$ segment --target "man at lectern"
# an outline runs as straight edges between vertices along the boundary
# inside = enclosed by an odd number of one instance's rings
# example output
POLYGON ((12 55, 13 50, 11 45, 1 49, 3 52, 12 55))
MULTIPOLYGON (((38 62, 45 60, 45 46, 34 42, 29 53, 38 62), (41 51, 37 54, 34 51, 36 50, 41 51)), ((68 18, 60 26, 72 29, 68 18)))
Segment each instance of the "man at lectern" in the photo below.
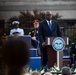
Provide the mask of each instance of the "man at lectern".
POLYGON ((48 11, 45 13, 45 21, 44 19, 41 23, 40 21, 39 30, 39 31, 38 35, 40 44, 41 55, 41 59, 42 67, 45 67, 47 64, 47 52, 45 44, 45 41, 46 37, 61 37, 62 35, 60 27, 57 21, 53 21, 52 18, 52 13, 48 11))
POLYGON ((14 28, 10 30, 10 36, 24 36, 24 30, 20 28, 19 27, 20 22, 18 21, 13 21, 12 24, 14 27, 14 28))

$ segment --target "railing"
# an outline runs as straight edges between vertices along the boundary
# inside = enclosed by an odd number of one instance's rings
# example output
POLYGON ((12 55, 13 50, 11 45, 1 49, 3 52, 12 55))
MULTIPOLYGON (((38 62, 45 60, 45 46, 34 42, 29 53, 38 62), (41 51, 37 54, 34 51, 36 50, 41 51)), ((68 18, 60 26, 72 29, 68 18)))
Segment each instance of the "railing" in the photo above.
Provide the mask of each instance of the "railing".
MULTIPOLYGON (((53 74, 57 74, 58 75, 63 73, 61 72, 50 72, 53 74)), ((76 74, 76 72, 72 72, 72 74, 76 74)))

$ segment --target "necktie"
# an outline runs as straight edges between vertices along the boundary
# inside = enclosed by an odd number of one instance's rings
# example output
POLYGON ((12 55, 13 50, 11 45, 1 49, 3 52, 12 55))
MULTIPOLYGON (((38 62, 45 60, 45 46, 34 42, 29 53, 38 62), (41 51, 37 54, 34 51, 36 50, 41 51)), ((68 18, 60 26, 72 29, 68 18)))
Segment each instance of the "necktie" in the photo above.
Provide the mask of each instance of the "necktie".
POLYGON ((49 22, 49 27, 51 31, 52 29, 52 25, 49 20, 48 24, 49 22))

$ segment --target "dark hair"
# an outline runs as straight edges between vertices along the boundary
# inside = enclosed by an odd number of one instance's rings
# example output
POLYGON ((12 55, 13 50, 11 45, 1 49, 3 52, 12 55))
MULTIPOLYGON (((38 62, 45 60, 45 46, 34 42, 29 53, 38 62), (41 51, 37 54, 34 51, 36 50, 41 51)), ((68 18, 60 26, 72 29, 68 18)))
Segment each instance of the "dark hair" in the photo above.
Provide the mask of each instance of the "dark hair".
POLYGON ((7 67, 13 67, 14 66, 18 67, 22 67, 27 64, 27 63, 29 59, 29 49, 26 41, 22 39, 18 38, 13 38, 15 39, 9 39, 2 47, 2 54, 3 62, 9 66, 7 67))

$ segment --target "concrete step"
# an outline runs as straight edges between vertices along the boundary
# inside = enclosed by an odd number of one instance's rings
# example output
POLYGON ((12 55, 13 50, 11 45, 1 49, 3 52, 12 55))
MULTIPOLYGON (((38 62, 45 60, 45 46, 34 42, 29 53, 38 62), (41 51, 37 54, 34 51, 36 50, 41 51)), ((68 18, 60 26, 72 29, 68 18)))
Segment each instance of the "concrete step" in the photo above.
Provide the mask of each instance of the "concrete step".
POLYGON ((36 70, 36 69, 40 70, 41 66, 41 57, 30 57, 29 63, 28 64, 31 69, 32 67, 32 70, 36 70))
POLYGON ((37 49, 35 48, 30 48, 30 57, 37 57, 37 49))

